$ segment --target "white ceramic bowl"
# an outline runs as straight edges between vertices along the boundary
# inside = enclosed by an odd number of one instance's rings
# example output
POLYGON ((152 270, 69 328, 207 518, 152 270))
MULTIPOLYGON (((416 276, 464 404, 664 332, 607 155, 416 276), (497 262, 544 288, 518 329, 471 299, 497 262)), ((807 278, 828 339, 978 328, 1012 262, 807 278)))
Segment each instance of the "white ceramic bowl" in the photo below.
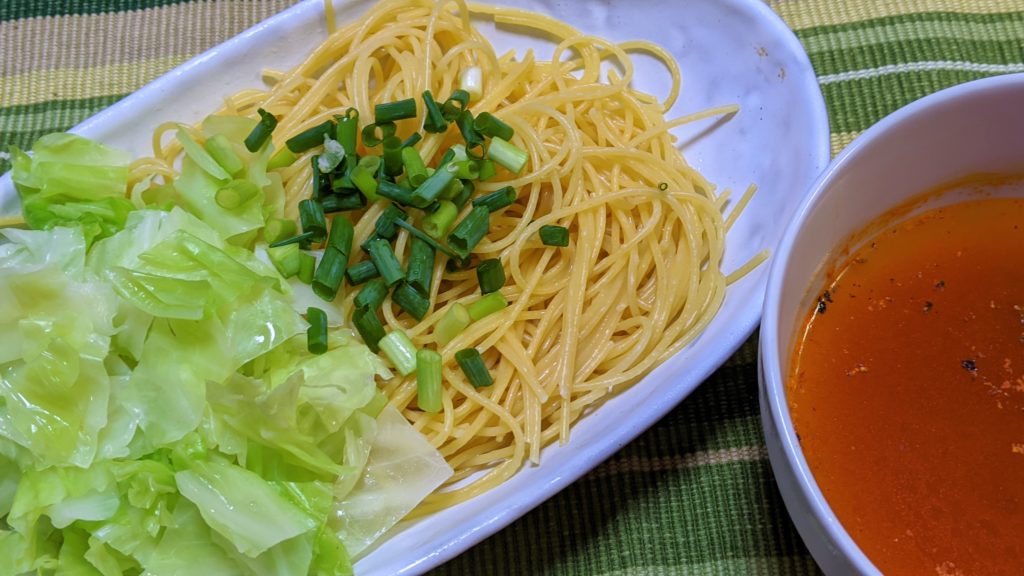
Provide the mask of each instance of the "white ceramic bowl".
MULTIPOLYGON (((824 103, 806 53, 786 25, 760 0, 690 0, 676 4, 655 0, 612 0, 569 2, 558 0, 493 0, 557 16, 585 32, 616 40, 648 39, 662 45, 681 63, 683 92, 671 115, 676 116, 724 104, 739 103, 741 112, 726 120, 695 123, 676 132, 688 160, 713 181, 738 193, 754 182, 760 189, 727 238, 725 269, 734 269, 765 248, 773 250, 804 192, 828 162, 828 126, 824 103)), ((528 466, 496 490, 426 518, 402 524, 355 565, 359 576, 384 576, 419 573, 437 565, 493 533, 566 486, 640 434, 686 397, 748 337, 760 318, 767 269, 764 265, 729 288, 723 307, 702 336, 639 383, 576 423, 568 445, 545 448, 540 466, 528 466)), ((220 105, 223 96, 242 88, 259 87, 261 68, 291 69, 327 35, 322 0, 307 0, 186 63, 72 130, 139 155, 148 153, 151 130, 165 120, 196 122, 220 105)), ((516 30, 481 22, 481 29, 500 51, 532 47, 547 58, 552 45, 539 37, 525 37, 516 30)), ((636 86, 653 94, 666 94, 665 70, 643 54, 636 55, 636 86)), ((352 21, 371 4, 368 0, 335 1, 340 22, 352 21)), ((20 210, 9 176, 0 177, 0 214, 20 210)))
MULTIPOLYGON (((770 270, 760 335, 760 408, 770 459, 782 496, 798 530, 819 565, 829 574, 879 574, 877 570, 858 548, 828 506, 801 451, 787 405, 785 382, 796 333, 815 297, 825 285, 824 271, 846 239, 886 212, 914 196, 966 175, 982 173, 1024 174, 1024 75, 1018 74, 980 80, 941 91, 906 106, 872 127, 840 154, 816 182, 784 234, 770 270)), ((940 197, 917 208, 913 214, 950 199, 940 197)))

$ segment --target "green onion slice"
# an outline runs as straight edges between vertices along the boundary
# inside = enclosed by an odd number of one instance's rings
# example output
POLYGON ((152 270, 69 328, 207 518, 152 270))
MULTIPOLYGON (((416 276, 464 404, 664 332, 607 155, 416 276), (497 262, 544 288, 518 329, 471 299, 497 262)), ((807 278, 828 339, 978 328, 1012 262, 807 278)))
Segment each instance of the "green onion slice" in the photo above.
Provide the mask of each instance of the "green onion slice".
POLYGON ((477 388, 489 386, 493 384, 493 379, 488 370, 479 352, 474 348, 468 348, 456 352, 455 357, 457 362, 471 384, 477 388))
POLYGON ((476 206, 469 213, 454 229, 448 238, 448 245, 462 258, 467 258, 472 251, 489 230, 489 220, 490 212, 486 206, 476 206))
POLYGON ((378 238, 370 241, 367 246, 367 250, 371 259, 376 267, 381 277, 389 287, 406 278, 399 262, 387 240, 378 238))
POLYGON ((307 320, 309 324, 307 331, 307 346, 309 351, 314 354, 322 354, 326 352, 328 348, 328 325, 326 313, 321 309, 314 307, 307 308, 307 320))
POLYGON ((565 247, 569 245, 569 230, 565 227, 553 225, 545 225, 540 228, 539 233, 541 241, 544 245, 550 246, 565 247))
POLYGON ((284 144, 288 149, 297 154, 323 144, 324 140, 324 136, 328 135, 335 131, 335 124, 333 120, 327 120, 319 124, 312 127, 288 139, 284 144))
POLYGON ((393 122, 404 119, 413 118, 416 116, 416 101, 412 98, 386 103, 376 104, 374 109, 375 115, 375 123, 393 122))
POLYGON ((435 413, 442 409, 442 356, 435 351, 424 348, 417 351, 416 359, 417 363, 416 373, 417 379, 417 404, 422 411, 435 413))
POLYGON ((491 193, 475 198, 472 202, 473 206, 485 206, 492 213, 502 209, 512 204, 517 199, 517 194, 514 188, 510 186, 505 186, 491 193))
POLYGON ((379 342, 380 349, 391 362, 402 376, 407 376, 415 371, 416 367, 416 356, 417 350, 409 337, 402 330, 395 330, 383 337, 379 342))
POLYGON ((476 117, 473 123, 473 128, 482 135, 488 137, 499 137, 507 141, 511 140, 514 135, 514 130, 511 126, 507 124, 488 112, 483 112, 476 117))
POLYGON ((488 294, 500 290, 506 282, 506 277, 500 259, 493 258, 481 261, 476 269, 478 281, 482 294, 488 294))
POLYGON ((277 118, 261 108, 256 111, 260 117, 259 121, 244 141, 245 146, 250 152, 254 153, 261 149, 270 138, 271 134, 277 125, 277 118))

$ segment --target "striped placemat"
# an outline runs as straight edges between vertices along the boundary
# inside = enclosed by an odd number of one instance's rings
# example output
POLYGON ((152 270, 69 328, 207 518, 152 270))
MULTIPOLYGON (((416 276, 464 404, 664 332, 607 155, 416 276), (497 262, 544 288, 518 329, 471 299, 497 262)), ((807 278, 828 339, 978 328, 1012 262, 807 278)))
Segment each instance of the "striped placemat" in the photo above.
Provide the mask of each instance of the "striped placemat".
MULTIPOLYGON (((577 483, 499 533, 436 571, 445 575, 513 574, 588 575, 730 574, 810 574, 818 571, 794 530, 778 494, 764 448, 757 405, 756 338, 752 338, 692 396, 656 426, 577 483)), ((25 148, 40 135, 69 127, 105 107, 183 61, 292 4, 295 0, 109 0, 67 0, 60 2, 5 0, 0 1, 0 151, 12 143, 25 148)), ((1024 4, 1018 0, 940 0, 892 1, 774 0, 768 3, 790 24, 807 49, 825 96, 831 121, 833 152, 838 151, 880 118, 912 100, 948 86, 991 75, 1024 71, 1024 4)), ((9 162, 0 158, 0 173, 9 169, 9 162)))

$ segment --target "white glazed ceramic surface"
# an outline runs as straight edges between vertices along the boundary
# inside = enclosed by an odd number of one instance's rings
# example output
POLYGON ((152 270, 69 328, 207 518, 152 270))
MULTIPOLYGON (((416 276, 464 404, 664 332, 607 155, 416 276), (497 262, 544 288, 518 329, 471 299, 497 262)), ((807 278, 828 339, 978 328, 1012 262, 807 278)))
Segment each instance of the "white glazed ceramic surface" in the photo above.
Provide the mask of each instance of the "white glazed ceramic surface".
MULTIPOLYGON (((729 234, 725 269, 732 270, 763 249, 773 249, 801 197, 828 160, 828 127, 824 104, 808 60, 796 38, 766 6, 755 0, 692 0, 670 3, 654 0, 610 0, 582 2, 526 0, 504 2, 555 15, 586 32, 615 40, 650 39, 667 48, 682 64, 683 88, 674 116, 728 103, 740 103, 741 112, 724 122, 707 121, 678 131, 687 159, 718 185, 740 192, 750 183, 759 184, 759 192, 729 234)), ((360 576, 387 576, 422 572, 452 557, 501 528, 558 491, 629 442, 689 394, 746 339, 760 318, 767 267, 763 266, 731 287, 717 318, 695 342, 642 381, 575 425, 569 446, 545 449, 540 467, 527 467, 497 490, 430 517, 401 525, 356 566, 360 576)), ((217 108, 223 95, 245 87, 258 87, 260 68, 286 69, 296 64, 327 34, 320 0, 307 0, 175 69, 133 95, 75 127, 74 131, 141 155, 148 152, 150 132, 158 123, 171 119, 193 123, 217 108)), ((532 46, 550 55, 550 46, 537 38, 526 38, 481 20, 480 25, 499 50, 532 46)), ((658 95, 666 94, 667 74, 648 57, 638 54, 636 86, 658 95)), ((0 180, 2 213, 18 210, 9 175, 0 180)), ((368 7, 367 1, 337 3, 340 22, 352 19, 368 7)))
MULTIPOLYGON (((801 452, 786 403, 785 376, 797 332, 814 297, 824 287, 824 271, 846 239, 889 210, 915 196, 964 176, 983 173, 1024 174, 1024 116, 1020 104, 1024 99, 1024 75, 1009 75, 971 82, 928 96, 894 113, 867 131, 842 153, 816 183, 786 231, 771 268, 760 335, 761 412, 771 463, 786 505, 800 533, 818 563, 829 574, 879 574, 850 538, 826 503, 801 452)), ((934 199, 913 213, 956 198, 949 196, 934 199)))

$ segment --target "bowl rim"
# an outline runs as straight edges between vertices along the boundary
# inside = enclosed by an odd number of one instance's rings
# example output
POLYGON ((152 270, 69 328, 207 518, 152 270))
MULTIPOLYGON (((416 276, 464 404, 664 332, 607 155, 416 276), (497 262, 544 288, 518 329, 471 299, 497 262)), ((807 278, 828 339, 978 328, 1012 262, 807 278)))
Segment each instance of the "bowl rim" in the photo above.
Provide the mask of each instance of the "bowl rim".
POLYGON ((851 163, 887 138, 898 127, 918 116, 952 102, 1006 87, 1024 87, 1024 73, 1015 73, 974 80, 932 93, 897 109, 869 128, 838 154, 811 186, 784 231, 769 269, 759 337, 759 351, 762 378, 760 399, 766 442, 781 444, 783 458, 771 459, 773 469, 784 465, 796 479, 796 494, 809 504, 814 518, 823 529, 830 548, 837 550, 862 574, 881 574, 845 529, 825 499, 810 469, 797 438, 786 398, 785 378, 782 372, 781 349, 789 350, 792 344, 779 342, 778 331, 780 320, 778 303, 783 295, 783 285, 797 239, 814 210, 851 163))

